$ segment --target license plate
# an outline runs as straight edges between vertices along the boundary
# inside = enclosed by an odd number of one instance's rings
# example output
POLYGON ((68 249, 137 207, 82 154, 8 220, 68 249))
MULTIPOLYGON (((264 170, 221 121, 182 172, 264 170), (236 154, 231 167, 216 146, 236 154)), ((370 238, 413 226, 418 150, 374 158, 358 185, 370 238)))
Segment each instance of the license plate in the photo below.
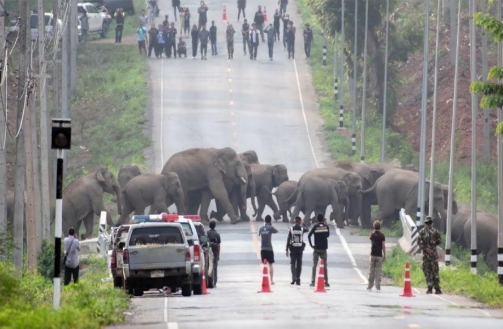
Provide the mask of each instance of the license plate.
POLYGON ((162 270, 159 270, 155 271, 151 271, 151 277, 164 277, 164 271, 162 270))

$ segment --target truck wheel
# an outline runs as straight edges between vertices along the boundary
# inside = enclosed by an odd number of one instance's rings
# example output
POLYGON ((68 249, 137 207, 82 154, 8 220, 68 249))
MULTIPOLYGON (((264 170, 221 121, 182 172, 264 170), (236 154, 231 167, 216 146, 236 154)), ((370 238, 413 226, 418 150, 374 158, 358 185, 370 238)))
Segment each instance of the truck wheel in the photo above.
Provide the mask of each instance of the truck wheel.
POLYGON ((181 288, 182 292, 182 296, 189 297, 187 296, 191 296, 192 292, 192 285, 190 284, 183 284, 181 288))
POLYGON ((140 287, 133 287, 133 294, 135 297, 139 297, 143 295, 144 293, 143 289, 140 287))
POLYGON ((121 277, 114 277, 114 287, 117 288, 122 288, 123 284, 123 281, 121 277))
POLYGON ((201 295, 202 293, 201 284, 195 284, 197 285, 193 285, 193 291, 194 295, 201 295))

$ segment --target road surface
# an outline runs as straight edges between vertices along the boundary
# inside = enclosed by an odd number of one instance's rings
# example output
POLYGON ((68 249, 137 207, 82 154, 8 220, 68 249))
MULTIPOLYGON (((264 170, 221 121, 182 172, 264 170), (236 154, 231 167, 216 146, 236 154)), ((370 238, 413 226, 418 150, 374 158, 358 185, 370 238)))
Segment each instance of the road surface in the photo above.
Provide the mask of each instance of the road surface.
MULTIPOLYGON (((446 295, 425 295, 423 291, 415 290, 416 298, 399 297, 402 288, 384 285, 380 294, 366 291, 369 245, 368 238, 343 229, 340 233, 332 227, 328 255, 328 273, 331 286, 327 293, 316 293, 309 287, 312 261, 310 247, 305 251, 301 287, 290 285, 289 259, 284 255, 288 224, 282 223, 273 224, 281 231, 272 237, 276 260, 273 293, 259 294, 262 279, 257 234, 259 223, 253 222, 230 225, 227 220, 216 228, 222 235, 222 251, 220 263, 218 288, 210 290, 210 294, 187 298, 177 294, 166 297, 156 292, 148 292, 142 297, 133 298, 127 324, 118 328, 181 328, 304 328, 312 323, 318 328, 366 328, 377 325, 383 328, 444 328, 503 327, 502 312, 487 309, 462 297, 446 295)), ((302 26, 294 4, 290 3, 287 11, 297 27, 296 61, 288 60, 286 52, 280 43, 276 43, 274 61, 268 61, 267 44, 260 44, 257 61, 252 61, 242 53, 241 34, 236 32, 234 60, 227 60, 221 9, 226 4, 227 16, 238 32, 242 24, 236 22, 237 13, 236 2, 205 1, 210 8, 208 20, 215 19, 218 29, 218 57, 211 56, 210 46, 207 62, 198 59, 149 59, 151 83, 153 152, 150 156, 152 170, 158 173, 172 154, 192 147, 232 147, 239 152, 255 149, 262 164, 286 164, 291 179, 297 179, 307 170, 323 165, 327 159, 320 136, 322 120, 318 115, 309 69, 302 50, 302 26)), ((272 21, 274 1, 266 0, 268 20, 272 21)), ((199 2, 191 1, 192 24, 197 22, 196 7, 199 2)), ((162 1, 161 17, 167 12, 172 20, 173 10, 162 1)), ((248 2, 247 14, 251 19, 256 9, 254 4, 248 2)), ((186 39, 188 49, 191 54, 191 39, 186 39)), ((388 245, 396 242, 389 238, 388 245)))

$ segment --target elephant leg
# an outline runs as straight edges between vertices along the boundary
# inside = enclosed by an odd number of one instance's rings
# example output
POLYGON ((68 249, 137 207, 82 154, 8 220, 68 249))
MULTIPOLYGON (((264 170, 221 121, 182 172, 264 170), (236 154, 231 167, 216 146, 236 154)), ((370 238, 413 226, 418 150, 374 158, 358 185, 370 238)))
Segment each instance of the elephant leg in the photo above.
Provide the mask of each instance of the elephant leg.
POLYGON ((91 212, 85 216, 83 220, 85 226, 86 234, 86 238, 92 237, 93 229, 94 214, 95 213, 91 212))
POLYGON ((289 221, 288 218, 287 214, 287 210, 283 211, 282 214, 283 222, 287 222, 289 221))
POLYGON ((351 196, 349 198, 349 208, 346 212, 346 216, 348 221, 348 225, 359 226, 359 224, 357 214, 358 213, 357 208, 357 201, 355 197, 351 196))
POLYGON ((263 220, 262 216, 265 208, 266 202, 267 204, 267 199, 270 195, 268 191, 265 191, 264 193, 264 189, 261 189, 261 190, 257 196, 258 204, 258 210, 256 216, 256 221, 263 221, 263 220), (266 194, 267 192, 267 196, 266 194))
POLYGON ((135 210, 134 207, 127 196, 125 194, 123 197, 123 206, 122 213, 119 219, 118 223, 123 224, 129 221, 129 215, 135 210))
POLYGON ((306 206, 304 213, 304 223, 308 225, 311 225, 311 214, 315 211, 314 208, 308 207, 306 206))
MULTIPOLYGON (((75 224, 74 229, 75 227, 75 233, 78 237, 80 227, 82 223, 82 220, 78 220, 75 224)), ((65 236, 68 232, 62 232, 65 236)), ((69 228, 73 225, 69 225, 71 226, 67 228, 69 228)))
POLYGON ((202 194, 201 205, 200 211, 200 215, 202 222, 209 222, 208 213, 209 206, 212 199, 212 197, 211 192, 207 191, 204 191, 202 194))
POLYGON ((220 203, 221 202, 215 201, 217 211, 211 211, 210 218, 213 219, 213 218, 219 221, 220 222, 222 222, 225 215, 226 214, 225 211, 220 203))
POLYGON ((191 192, 187 193, 186 204, 187 202, 186 210, 187 208, 188 214, 197 214, 200 206, 201 204, 202 192, 198 191, 194 191, 196 192, 191 192))
POLYGON ((362 211, 360 219, 361 219, 361 223, 362 227, 366 229, 371 229, 372 227, 371 212, 371 201, 369 197, 363 196, 362 199, 362 211))
POLYGON ((239 202, 239 208, 240 218, 244 221, 250 221, 250 217, 247 214, 247 209, 243 203, 244 202, 239 202))
POLYGON ((239 217, 237 216, 229 199, 228 193, 222 180, 209 180, 209 187, 212 194, 214 198, 220 202, 226 211, 231 220, 231 224, 234 224, 240 221, 239 217))

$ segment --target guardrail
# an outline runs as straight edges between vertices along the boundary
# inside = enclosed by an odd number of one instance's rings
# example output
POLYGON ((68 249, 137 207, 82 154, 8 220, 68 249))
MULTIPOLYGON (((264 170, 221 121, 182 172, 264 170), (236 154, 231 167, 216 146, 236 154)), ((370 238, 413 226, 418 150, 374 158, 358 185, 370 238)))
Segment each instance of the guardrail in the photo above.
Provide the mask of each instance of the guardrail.
POLYGON ((413 255, 419 252, 418 237, 418 229, 415 223, 409 215, 404 212, 406 211, 402 208, 399 213, 401 224, 402 222, 403 234, 401 238, 400 238, 398 242, 401 248, 406 252, 413 255))

